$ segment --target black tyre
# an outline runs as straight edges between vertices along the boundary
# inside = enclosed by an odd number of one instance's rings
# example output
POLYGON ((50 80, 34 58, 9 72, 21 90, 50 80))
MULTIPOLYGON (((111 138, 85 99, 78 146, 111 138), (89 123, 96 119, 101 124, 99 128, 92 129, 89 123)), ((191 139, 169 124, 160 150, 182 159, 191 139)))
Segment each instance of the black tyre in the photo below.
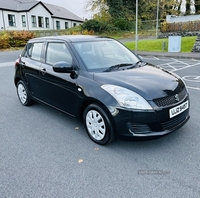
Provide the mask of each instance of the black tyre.
POLYGON ((99 106, 95 104, 91 104, 85 109, 83 117, 85 127, 88 135, 95 143, 103 145, 107 144, 111 142, 115 139, 115 136, 112 124, 107 115, 105 111, 99 106))
POLYGON ((22 105, 26 106, 30 106, 33 102, 29 95, 28 90, 27 92, 27 88, 23 81, 20 80, 17 84, 17 94, 20 101, 22 105))

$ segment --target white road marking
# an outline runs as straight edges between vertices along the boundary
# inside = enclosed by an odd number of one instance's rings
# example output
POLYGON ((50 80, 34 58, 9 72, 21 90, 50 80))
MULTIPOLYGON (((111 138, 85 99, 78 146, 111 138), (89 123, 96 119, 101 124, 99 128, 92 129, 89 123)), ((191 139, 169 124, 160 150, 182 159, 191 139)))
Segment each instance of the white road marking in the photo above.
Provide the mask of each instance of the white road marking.
POLYGON ((192 75, 188 75, 190 76, 183 76, 182 78, 186 81, 196 82, 200 82, 199 78, 200 80, 200 76, 192 75))
POLYGON ((187 88, 196 90, 200 90, 200 87, 193 87, 187 86, 187 88))
POLYGON ((15 64, 14 60, 13 62, 6 62, 0 63, 0 67, 8 67, 13 66, 13 68, 15 64))
MULTIPOLYGON (((155 61, 156 60, 166 61, 166 63, 158 64, 160 67, 172 72, 180 71, 181 70, 188 69, 194 67, 200 67, 200 61, 195 59, 191 59, 185 60, 172 58, 166 59, 153 57, 155 61)), ((199 83, 200 81, 200 76, 196 75, 192 75, 188 76, 184 76, 182 77, 184 81, 199 83)), ((191 89, 200 91, 200 87, 198 85, 193 87, 194 86, 188 86, 186 85, 188 89, 191 89)))
POLYGON ((197 63, 193 65, 188 65, 188 66, 177 69, 173 70, 174 71, 178 71, 189 68, 196 66, 198 66, 199 65, 200 67, 200 63, 197 63))

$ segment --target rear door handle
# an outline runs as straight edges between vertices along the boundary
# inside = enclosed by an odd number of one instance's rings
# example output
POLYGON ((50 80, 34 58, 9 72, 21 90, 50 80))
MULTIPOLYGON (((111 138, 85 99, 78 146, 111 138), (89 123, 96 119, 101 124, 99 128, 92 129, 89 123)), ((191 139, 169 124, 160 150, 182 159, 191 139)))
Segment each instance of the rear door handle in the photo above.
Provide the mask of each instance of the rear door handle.
POLYGON ((22 61, 20 63, 23 68, 26 66, 26 63, 22 61))

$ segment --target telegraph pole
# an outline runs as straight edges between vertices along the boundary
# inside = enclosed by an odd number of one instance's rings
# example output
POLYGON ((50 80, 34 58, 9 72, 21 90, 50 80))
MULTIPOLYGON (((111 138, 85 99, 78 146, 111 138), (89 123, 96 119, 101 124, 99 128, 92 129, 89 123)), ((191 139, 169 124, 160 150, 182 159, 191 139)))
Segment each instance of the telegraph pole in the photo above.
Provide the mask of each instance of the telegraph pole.
POLYGON ((158 31, 159 21, 158 23, 159 19, 159 0, 157 0, 157 12, 156 25, 156 40, 158 37, 158 31))
POLYGON ((138 0, 136 0, 136 19, 135 32, 135 51, 139 50, 138 49, 138 0))

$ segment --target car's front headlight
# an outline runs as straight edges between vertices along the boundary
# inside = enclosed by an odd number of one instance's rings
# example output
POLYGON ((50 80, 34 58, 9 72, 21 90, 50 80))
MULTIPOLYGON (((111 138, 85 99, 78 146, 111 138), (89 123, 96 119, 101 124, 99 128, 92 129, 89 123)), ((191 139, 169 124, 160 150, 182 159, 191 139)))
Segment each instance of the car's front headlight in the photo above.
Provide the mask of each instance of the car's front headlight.
POLYGON ((107 84, 106 85, 102 85, 101 87, 115 98, 120 105, 121 106, 127 108, 142 110, 152 110, 152 108, 148 102, 142 97, 136 93, 128 89, 119 86, 107 84))

